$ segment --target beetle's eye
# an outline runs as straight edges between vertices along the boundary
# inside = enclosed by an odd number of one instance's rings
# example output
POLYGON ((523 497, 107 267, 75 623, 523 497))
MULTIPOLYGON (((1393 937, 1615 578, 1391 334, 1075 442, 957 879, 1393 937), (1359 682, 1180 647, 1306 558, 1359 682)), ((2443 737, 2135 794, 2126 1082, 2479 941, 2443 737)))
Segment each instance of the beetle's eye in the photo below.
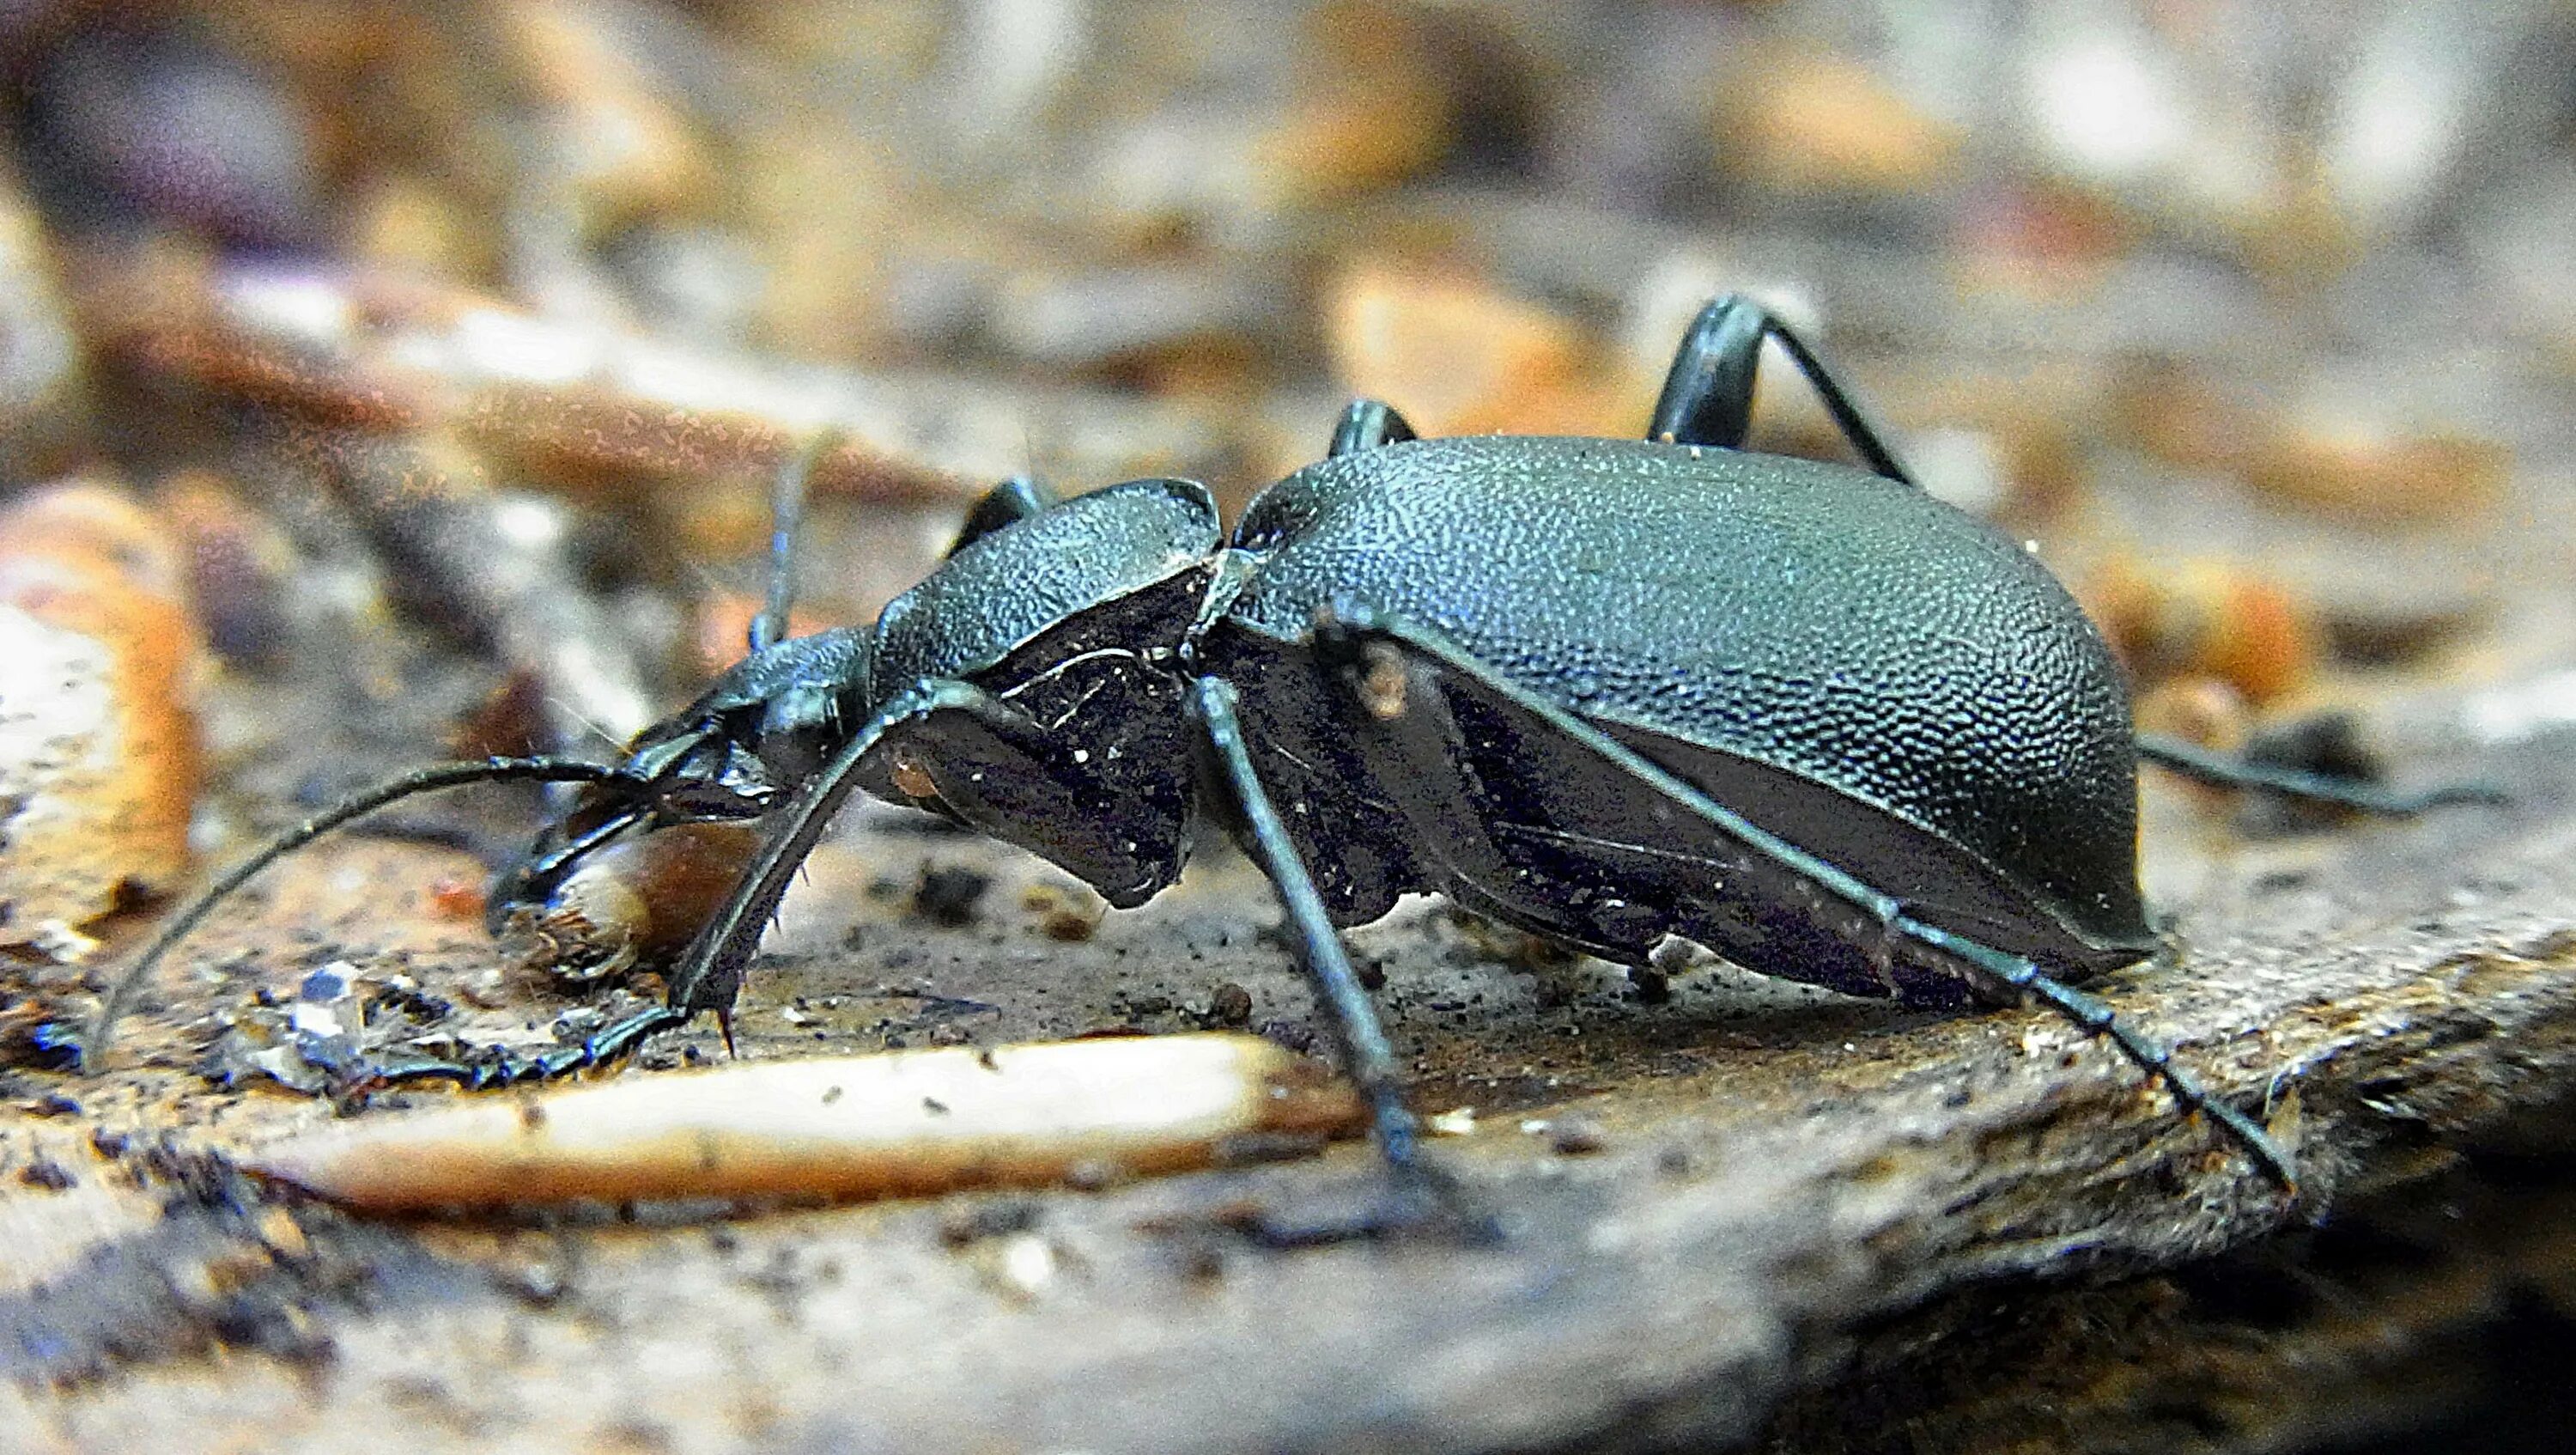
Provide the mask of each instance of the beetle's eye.
POLYGON ((758 743, 757 755, 768 775, 783 786, 800 783, 820 769, 824 756, 824 739, 820 731, 807 725, 782 732, 764 732, 758 743))
POLYGON ((829 693, 801 689, 782 692, 766 704, 757 732, 756 752, 768 774, 780 785, 798 784, 819 770, 833 745, 840 716, 836 699, 829 693))

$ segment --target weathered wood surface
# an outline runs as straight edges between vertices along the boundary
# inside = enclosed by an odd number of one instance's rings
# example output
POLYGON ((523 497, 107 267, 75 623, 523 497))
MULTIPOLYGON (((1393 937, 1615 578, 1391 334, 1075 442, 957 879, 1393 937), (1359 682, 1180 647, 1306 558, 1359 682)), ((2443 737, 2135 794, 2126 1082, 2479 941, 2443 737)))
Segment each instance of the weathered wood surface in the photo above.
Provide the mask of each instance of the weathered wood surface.
MULTIPOLYGON (((187 1067, 207 1012, 248 997, 258 976, 173 977, 116 1076, 90 1083, 21 1076, 21 1094, 68 1093, 79 1111, 13 1111, 0 1131, 0 1361, 8 1372, 6 1443, 32 1448, 349 1448, 400 1430, 409 1448, 1093 1450, 1644 1448, 1745 1438, 1789 1391, 1830 1377, 1853 1322, 1980 1279, 2183 1261, 2247 1242, 2426 1165, 2427 1150, 2576 1086, 2576 818, 2563 787, 2576 758, 2542 743, 2492 766, 2524 791, 2511 809, 2452 809, 2424 822, 2251 842, 2164 787, 2150 797, 2151 886, 2176 914, 2176 960, 2123 972, 2101 988, 2227 1094, 2272 1098, 2274 1126, 2306 1166, 2297 1206, 2206 1127, 2185 1123, 2115 1057, 2035 1010, 1936 1018, 1785 990, 1720 967, 1681 980, 1672 1005, 1636 1004, 1615 972, 1587 963, 1520 972, 1430 904, 1355 937, 1387 970, 1394 1032, 1417 1058, 1424 1108, 1477 1107, 1477 1131, 1436 1148, 1511 1230, 1494 1250, 1425 1243, 1265 1252, 1223 1230, 1233 1204, 1327 1208, 1366 1189, 1365 1152, 1034 1198, 1025 1233, 976 1238, 978 1198, 709 1216, 684 1208, 531 1223, 376 1224, 177 1169, 147 1146, 222 1148, 332 1114, 285 1092, 212 1093, 187 1067), (90 1144, 98 1128, 135 1138, 114 1162, 90 1144)), ((848 1047, 959 1024, 982 1044, 1116 1025, 1177 1029, 1227 980, 1251 990, 1255 1024, 1307 1020, 1259 882, 1239 861, 1212 860, 1180 891, 1076 944, 1047 939, 1023 892, 1059 881, 1002 850, 873 815, 818 860, 743 1017, 745 1055, 789 1055, 818 1036, 848 1047), (910 881, 927 862, 995 874, 975 924, 937 928, 870 881, 910 881)), ((263 943, 288 967, 405 950, 426 984, 489 962, 473 928, 427 914, 422 887, 463 862, 423 848, 353 841, 319 849, 192 957, 263 943)))

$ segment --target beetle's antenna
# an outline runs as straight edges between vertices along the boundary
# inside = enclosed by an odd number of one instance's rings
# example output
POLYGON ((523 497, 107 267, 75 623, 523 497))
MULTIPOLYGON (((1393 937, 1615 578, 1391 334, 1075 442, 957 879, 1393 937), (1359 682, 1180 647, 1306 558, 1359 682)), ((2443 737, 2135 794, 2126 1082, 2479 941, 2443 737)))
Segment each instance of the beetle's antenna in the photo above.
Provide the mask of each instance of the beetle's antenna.
POLYGON ((425 792, 480 782, 518 781, 606 783, 633 780, 619 768, 563 758, 497 758, 427 767, 355 793, 277 836, 217 880, 183 908, 107 990, 80 1052, 79 1067, 85 1074, 99 1070, 122 1005, 165 956, 213 910, 267 866, 331 830, 399 800, 425 792))
POLYGON ((819 460, 842 441, 845 433, 839 425, 827 425, 813 432, 779 468, 772 485, 771 566, 764 607, 749 626, 749 648, 754 654, 786 638, 797 585, 795 559, 812 472, 819 460))

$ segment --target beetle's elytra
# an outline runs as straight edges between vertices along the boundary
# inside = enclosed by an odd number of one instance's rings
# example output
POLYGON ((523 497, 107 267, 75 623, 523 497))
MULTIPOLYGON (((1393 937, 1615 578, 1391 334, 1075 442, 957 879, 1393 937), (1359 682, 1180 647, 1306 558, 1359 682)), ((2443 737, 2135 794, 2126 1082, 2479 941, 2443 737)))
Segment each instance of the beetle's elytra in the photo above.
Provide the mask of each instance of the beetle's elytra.
POLYGON ((919 806, 1053 860, 1123 907, 1142 903, 1177 878, 1202 809, 1225 821, 1270 876, 1390 1165, 1415 1168, 1414 1132, 1396 1063, 1335 930, 1379 917, 1402 892, 1433 891, 1588 952, 1638 965, 1666 934, 1699 941, 1760 972, 1926 1005, 2029 995, 2101 1035, 2227 1129, 2286 1184, 2291 1163, 2252 1121, 2211 1097, 2155 1043, 2064 983, 2150 951, 2134 861, 2136 765, 2142 753, 2204 776, 2400 811, 2428 802, 2238 765, 2134 738, 2123 678, 2082 611, 2030 553, 1918 490, 1821 360, 1756 304, 1731 296, 1708 306, 1683 344, 1645 440, 1474 437, 1423 441, 1385 404, 1353 404, 1324 460, 1269 488, 1228 537, 1203 486, 1143 479, 1060 502, 1025 480, 997 487, 973 513, 947 561, 870 625, 782 641, 789 528, 751 655, 696 702, 638 738, 617 768, 538 758, 429 769, 346 803, 272 844, 177 916, 108 1000, 92 1056, 124 990, 249 872, 335 824, 412 791, 499 776, 583 781, 582 801, 495 889, 497 912, 542 905, 601 846, 681 821, 751 820, 765 835, 752 865, 671 972, 667 1005, 560 1053, 402 1068, 481 1084, 548 1075, 617 1055, 701 1009, 727 1013, 763 929, 796 868, 854 788, 919 806), (1742 451, 1755 367, 1766 338, 1790 351, 1872 471, 1742 451))

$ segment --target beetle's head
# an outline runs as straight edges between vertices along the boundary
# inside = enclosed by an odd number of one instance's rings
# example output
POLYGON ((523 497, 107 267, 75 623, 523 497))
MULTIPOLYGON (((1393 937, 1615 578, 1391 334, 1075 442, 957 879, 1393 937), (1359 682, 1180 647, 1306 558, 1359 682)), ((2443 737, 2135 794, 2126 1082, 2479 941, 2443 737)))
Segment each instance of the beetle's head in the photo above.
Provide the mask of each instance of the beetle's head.
POLYGON ((834 747, 863 720, 869 696, 869 633, 851 627, 780 642, 746 658, 685 709, 639 734, 629 745, 617 779, 580 788, 568 810, 545 829, 521 859, 501 875, 488 902, 487 919, 496 933, 525 916, 546 914, 566 884, 609 845, 679 825, 746 821, 766 815, 822 764, 834 747))

